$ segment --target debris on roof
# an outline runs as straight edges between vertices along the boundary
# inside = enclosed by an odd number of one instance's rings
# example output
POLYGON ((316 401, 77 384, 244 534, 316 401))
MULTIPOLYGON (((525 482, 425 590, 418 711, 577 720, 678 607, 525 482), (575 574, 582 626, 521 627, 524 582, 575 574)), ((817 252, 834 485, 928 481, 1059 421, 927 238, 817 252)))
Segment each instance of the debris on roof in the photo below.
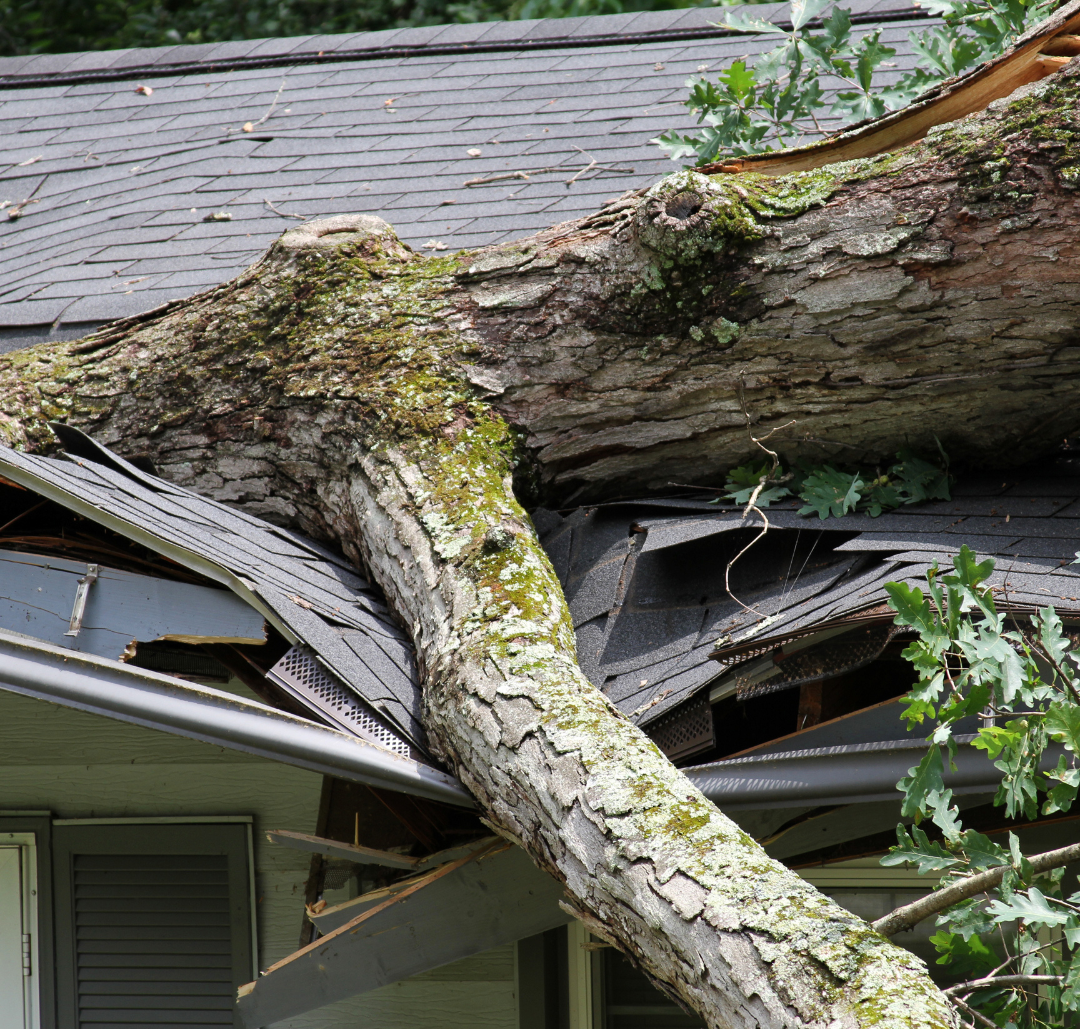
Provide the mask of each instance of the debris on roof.
POLYGON ((724 587, 726 564, 760 531, 757 521, 744 520, 742 510, 687 498, 622 501, 567 513, 537 512, 535 518, 544 545, 565 588, 577 635, 579 661, 587 676, 678 763, 727 758, 785 736, 785 748, 918 739, 901 724, 895 703, 884 722, 879 713, 850 723, 828 744, 819 727, 893 701, 913 685, 913 671, 900 655, 906 643, 887 605, 886 582, 922 583, 932 562, 947 568, 963 544, 998 563, 991 580, 1000 609, 1022 616, 1051 603, 1066 621, 1080 621, 1080 575, 1072 563, 1080 538, 1080 475, 1066 458, 1056 464, 1014 472, 967 476, 954 490, 952 499, 903 508, 874 518, 862 513, 824 520, 800 516, 796 500, 769 507, 770 533, 733 565, 730 593, 724 587))
MULTIPOLYGON (((109 53, 46 55, 0 59, 0 131, 6 144, 0 178, 0 204, 19 219, 0 222, 0 347, 83 334, 92 326, 190 295, 238 275, 278 237, 284 218, 370 213, 383 217, 415 248, 432 239, 452 249, 493 245, 595 211, 612 197, 647 186, 676 167, 648 140, 671 128, 691 128, 694 117, 684 108, 686 77, 772 46, 772 41, 716 28, 711 10, 694 8, 575 19, 457 25, 342 36, 263 40, 109 53)), ((897 49, 895 76, 914 66, 908 33, 928 19, 910 0, 852 0, 856 33, 883 26, 882 41, 897 49)), ((788 17, 788 4, 755 6, 755 15, 776 20, 788 17)))

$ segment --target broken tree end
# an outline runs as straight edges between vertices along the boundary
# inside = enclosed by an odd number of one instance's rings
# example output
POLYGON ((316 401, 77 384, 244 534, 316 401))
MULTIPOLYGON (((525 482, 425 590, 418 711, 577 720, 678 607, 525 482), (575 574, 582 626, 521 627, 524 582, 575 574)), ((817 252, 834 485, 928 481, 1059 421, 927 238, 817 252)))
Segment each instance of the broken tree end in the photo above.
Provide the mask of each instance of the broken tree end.
POLYGON ((933 128, 984 110, 992 102, 1009 96, 1017 89, 1058 72, 1080 53, 1080 36, 1073 34, 1080 29, 1080 0, 1073 0, 1019 39, 1012 48, 961 77, 938 84, 902 110, 855 126, 833 137, 801 147, 714 162, 696 170, 707 174, 753 172, 774 176, 813 170, 836 162, 872 158, 922 140, 933 128))

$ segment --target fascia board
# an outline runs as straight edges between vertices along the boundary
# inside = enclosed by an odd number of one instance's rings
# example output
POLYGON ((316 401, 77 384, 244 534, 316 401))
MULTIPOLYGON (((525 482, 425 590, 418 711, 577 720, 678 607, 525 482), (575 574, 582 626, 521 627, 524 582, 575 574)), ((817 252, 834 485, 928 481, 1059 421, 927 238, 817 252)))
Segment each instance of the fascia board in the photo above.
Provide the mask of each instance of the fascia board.
POLYGON ((21 466, 0 458, 0 467, 5 477, 61 505, 66 508, 177 562, 183 566, 225 586, 262 614, 289 643, 294 645, 303 642, 254 591, 254 585, 226 568, 196 553, 164 540, 150 531, 103 510, 75 494, 21 466))

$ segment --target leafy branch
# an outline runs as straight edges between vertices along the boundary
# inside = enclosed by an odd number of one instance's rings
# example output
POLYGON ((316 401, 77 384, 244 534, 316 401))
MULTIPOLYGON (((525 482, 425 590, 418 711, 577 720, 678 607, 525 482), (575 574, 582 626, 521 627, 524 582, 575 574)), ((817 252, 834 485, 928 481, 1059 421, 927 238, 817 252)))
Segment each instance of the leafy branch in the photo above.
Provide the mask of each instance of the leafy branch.
POLYGON ((918 4, 943 20, 942 25, 909 33, 909 41, 918 65, 888 86, 879 81, 878 71, 895 67, 895 49, 882 44, 880 27, 856 36, 849 10, 826 0, 791 0, 789 30, 743 12, 731 13, 718 27, 749 34, 778 38, 777 45, 750 65, 745 57, 732 63, 712 82, 697 74, 686 81, 690 94, 685 103, 703 128, 687 134, 671 130, 652 141, 676 160, 692 158, 701 166, 724 156, 739 156, 797 145, 826 131, 821 122, 831 118, 841 126, 897 110, 937 82, 953 77, 1004 51, 1028 27, 1047 17, 1057 0, 918 0, 918 4))
POLYGON ((925 756, 897 785, 903 794, 902 814, 915 820, 913 827, 897 826, 897 843, 882 860, 883 865, 914 865, 921 874, 940 874, 939 886, 926 897, 897 909, 873 925, 890 936, 936 914, 939 930, 931 939, 945 963, 967 980, 947 991, 962 1015, 989 1027, 1063 1025, 1066 1013, 1080 1011, 1080 892, 1064 896, 1064 865, 1080 859, 1080 843, 1028 857, 1012 831, 1004 847, 973 829, 966 829, 943 776, 968 738, 956 739, 959 722, 978 716, 983 723, 970 745, 985 752, 1003 776, 994 802, 1011 818, 1031 819, 1071 809, 1080 788, 1080 657, 1053 607, 1040 609, 1025 626, 998 609, 990 580, 995 562, 981 561, 964 545, 948 572, 934 564, 926 573, 926 590, 896 582, 887 585, 896 624, 908 627, 917 636, 904 652, 919 679, 904 699, 908 724, 933 723, 925 756), (929 818, 943 838, 932 841, 919 824, 929 818), (1055 767, 1047 769, 1050 746, 1063 748, 1055 767), (986 941, 1001 939, 1000 953, 986 941))
POLYGON ((776 501, 794 495, 805 502, 799 513, 803 515, 817 514, 819 518, 840 517, 853 512, 864 512, 875 518, 888 510, 933 499, 950 500, 948 457, 939 445, 941 463, 934 464, 905 449, 898 453, 896 463, 873 474, 858 470, 842 472, 831 465, 814 465, 798 462, 786 472, 773 452, 772 462, 749 463, 730 470, 727 475, 726 491, 712 503, 727 501, 760 511, 776 501))

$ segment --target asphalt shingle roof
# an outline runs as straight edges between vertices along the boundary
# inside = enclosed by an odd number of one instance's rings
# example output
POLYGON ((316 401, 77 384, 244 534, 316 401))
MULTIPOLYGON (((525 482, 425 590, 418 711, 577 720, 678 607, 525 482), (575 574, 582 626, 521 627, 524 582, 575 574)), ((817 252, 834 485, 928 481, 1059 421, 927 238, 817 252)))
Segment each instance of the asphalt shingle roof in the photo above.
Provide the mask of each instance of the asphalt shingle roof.
MULTIPOLYGON (((776 37, 735 35, 712 27, 719 11, 696 9, 583 18, 443 26, 372 33, 0 59, 0 203, 27 203, 19 219, 0 222, 0 347, 7 349, 39 340, 43 332, 73 335, 105 320, 132 315, 238 275, 299 215, 310 219, 348 212, 384 216, 414 248, 435 240, 452 249, 496 244, 593 211, 606 199, 649 184, 674 167, 648 140, 668 128, 691 128, 692 118, 682 106, 687 76, 769 48, 776 37), (560 170, 466 187, 466 180, 545 168, 560 170), (601 167, 575 178, 594 158, 601 167), (205 221, 218 212, 231 220, 205 221)), ((907 33, 926 19, 905 0, 857 0, 849 5, 863 31, 883 22, 883 39, 898 48, 896 74, 912 63, 907 33)), ((781 20, 787 4, 755 6, 754 14, 781 20)))
POLYGON ((274 615, 279 627, 315 652, 328 669, 393 726, 394 735, 423 749, 426 738, 420 722, 418 678, 411 643, 394 621, 374 590, 343 560, 311 540, 147 474, 87 438, 83 446, 93 458, 62 460, 21 453, 0 447, 0 466, 5 474, 127 535, 132 528, 143 534, 143 541, 162 552, 192 555, 226 571, 274 615))
POLYGON ((582 670, 623 711, 645 725, 653 722, 762 646, 771 652, 777 639, 806 635, 821 625, 847 619, 887 602, 886 582, 925 585, 925 572, 934 560, 947 569, 964 543, 981 557, 995 556, 997 567, 989 583, 1000 588, 999 601, 1015 609, 1030 610, 1051 605, 1074 620, 1080 613, 1080 576, 1074 563, 1080 541, 1080 472, 1065 461, 1056 467, 966 476, 953 490, 953 499, 907 507, 873 518, 863 513, 822 520, 797 514, 801 501, 786 501, 767 510, 772 529, 733 567, 731 594, 725 588, 725 564, 760 531, 760 521, 734 510, 685 499, 629 501, 578 510, 564 518, 547 511, 534 515, 543 544, 564 587, 573 618, 582 670), (719 647, 731 653, 719 662, 709 656, 719 647))

